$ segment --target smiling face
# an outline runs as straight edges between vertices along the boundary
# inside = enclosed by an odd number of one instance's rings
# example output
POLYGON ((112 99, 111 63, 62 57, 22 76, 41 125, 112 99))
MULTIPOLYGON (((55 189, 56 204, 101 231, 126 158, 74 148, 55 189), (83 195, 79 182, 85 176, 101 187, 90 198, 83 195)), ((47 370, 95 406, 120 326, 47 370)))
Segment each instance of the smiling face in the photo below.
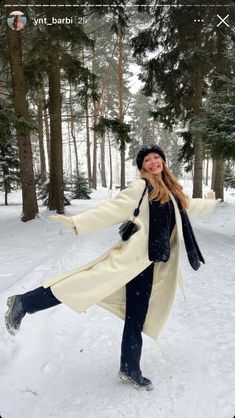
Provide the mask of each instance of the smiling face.
POLYGON ((161 174, 163 170, 163 163, 162 159, 159 154, 155 153, 156 152, 153 152, 149 153, 145 156, 143 161, 142 168, 146 171, 151 174, 157 175, 161 175, 161 174))

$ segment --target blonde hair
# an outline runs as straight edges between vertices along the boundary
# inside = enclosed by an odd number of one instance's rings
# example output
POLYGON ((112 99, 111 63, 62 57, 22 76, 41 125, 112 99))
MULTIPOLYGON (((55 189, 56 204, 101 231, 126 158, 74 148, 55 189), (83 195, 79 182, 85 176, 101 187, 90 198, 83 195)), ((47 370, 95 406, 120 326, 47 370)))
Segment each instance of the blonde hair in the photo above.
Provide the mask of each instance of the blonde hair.
POLYGON ((162 177, 149 173, 142 168, 141 171, 141 178, 146 179, 151 185, 153 189, 149 196, 149 201, 155 200, 159 200, 161 204, 166 203, 169 199, 169 190, 173 194, 176 199, 180 202, 182 210, 188 208, 188 197, 184 194, 182 186, 179 183, 170 171, 163 159, 162 161, 163 165, 162 177))

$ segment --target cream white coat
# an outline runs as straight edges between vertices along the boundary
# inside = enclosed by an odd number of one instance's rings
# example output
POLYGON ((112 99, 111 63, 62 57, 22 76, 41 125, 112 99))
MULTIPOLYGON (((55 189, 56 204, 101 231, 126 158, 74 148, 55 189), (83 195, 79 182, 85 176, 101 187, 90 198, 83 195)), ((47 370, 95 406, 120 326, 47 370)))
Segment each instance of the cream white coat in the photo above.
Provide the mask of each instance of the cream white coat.
MULTIPOLYGON (((99 258, 77 269, 44 280, 42 285, 46 288, 50 286, 53 293, 59 300, 77 312, 81 312, 96 304, 106 309, 121 318, 125 319, 125 284, 145 269, 151 263, 148 258, 149 205, 148 198, 148 193, 146 193, 142 202, 139 215, 135 221, 140 229, 126 242, 120 241, 99 258)), ((180 247, 183 238, 181 218, 177 204, 172 194, 170 195, 174 205, 176 222, 171 238, 171 251, 169 260, 165 263, 161 262, 155 263, 153 284, 148 311, 143 330, 149 336, 156 338, 164 325, 170 312, 175 295, 177 283, 183 288, 182 276, 179 269, 180 247)), ((112 225, 121 223, 132 218, 134 210, 137 206, 145 186, 145 180, 139 179, 133 182, 124 190, 119 193, 116 197, 93 209, 72 217, 78 235, 99 230, 112 225)), ((198 216, 211 213, 217 204, 216 200, 202 199, 190 199, 190 205, 188 211, 189 216, 198 216)))

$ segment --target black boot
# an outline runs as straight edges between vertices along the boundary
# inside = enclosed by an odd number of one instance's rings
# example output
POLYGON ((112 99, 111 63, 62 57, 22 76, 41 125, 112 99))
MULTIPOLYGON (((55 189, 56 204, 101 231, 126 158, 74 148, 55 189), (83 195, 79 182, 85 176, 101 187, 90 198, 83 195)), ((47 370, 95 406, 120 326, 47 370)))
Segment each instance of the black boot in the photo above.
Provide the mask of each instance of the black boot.
POLYGON ((8 331, 11 335, 15 336, 19 330, 21 322, 26 313, 23 307, 23 305, 21 299, 22 299, 21 295, 14 295, 16 296, 9 297, 7 301, 8 310, 5 315, 5 323, 8 331))
POLYGON ((57 305, 61 303, 53 294, 50 287, 44 289, 42 286, 33 290, 20 295, 16 295, 8 298, 7 304, 9 308, 5 316, 5 321, 7 329, 11 335, 15 335, 19 330, 21 322, 26 313, 31 314, 57 305))
POLYGON ((151 381, 148 379, 142 376, 142 375, 141 371, 128 373, 120 369, 118 373, 118 377, 124 382, 134 383, 133 384, 134 388, 140 390, 140 389, 149 391, 153 389, 153 385, 151 381))

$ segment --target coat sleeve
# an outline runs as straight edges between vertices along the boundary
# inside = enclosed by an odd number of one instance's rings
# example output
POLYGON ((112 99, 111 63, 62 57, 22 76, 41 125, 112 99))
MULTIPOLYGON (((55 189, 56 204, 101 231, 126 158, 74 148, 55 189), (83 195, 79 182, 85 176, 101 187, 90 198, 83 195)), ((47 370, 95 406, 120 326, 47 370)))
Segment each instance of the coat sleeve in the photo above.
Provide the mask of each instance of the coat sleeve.
POLYGON ((140 179, 131 183, 127 188, 120 192, 112 199, 100 205, 93 209, 87 211, 81 214, 77 215, 71 217, 74 223, 76 230, 77 234, 81 234, 90 232, 94 232, 103 228, 108 227, 112 225, 121 223, 127 220, 132 217, 134 210, 138 205, 140 199, 145 186, 144 180, 140 179))
POLYGON ((193 217, 207 215, 212 213, 217 205, 218 205, 218 201, 213 199, 191 198, 189 200, 189 207, 187 210, 189 217, 193 217))

